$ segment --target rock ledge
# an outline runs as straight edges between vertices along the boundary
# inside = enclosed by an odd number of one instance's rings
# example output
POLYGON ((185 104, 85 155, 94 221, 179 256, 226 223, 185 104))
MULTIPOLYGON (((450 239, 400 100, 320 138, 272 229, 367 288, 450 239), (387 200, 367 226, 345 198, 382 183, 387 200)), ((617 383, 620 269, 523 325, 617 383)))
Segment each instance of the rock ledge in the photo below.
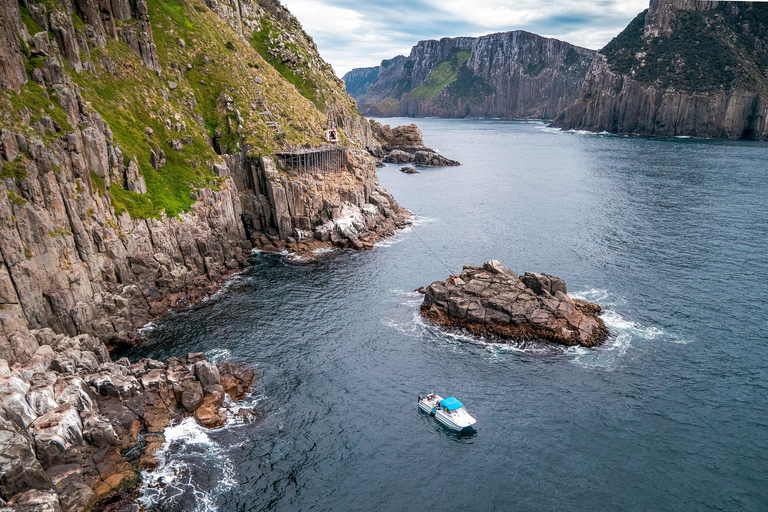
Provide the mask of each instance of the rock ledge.
POLYGON ((597 347, 606 341, 609 332, 599 315, 601 308, 596 304, 568 297, 565 283, 562 279, 545 274, 526 273, 519 277, 496 260, 490 260, 481 267, 465 266, 459 276, 451 276, 448 280, 435 282, 424 291, 425 295, 421 309, 422 315, 434 324, 450 328, 463 329, 474 335, 484 336, 491 340, 544 340, 561 345, 572 346, 597 347))

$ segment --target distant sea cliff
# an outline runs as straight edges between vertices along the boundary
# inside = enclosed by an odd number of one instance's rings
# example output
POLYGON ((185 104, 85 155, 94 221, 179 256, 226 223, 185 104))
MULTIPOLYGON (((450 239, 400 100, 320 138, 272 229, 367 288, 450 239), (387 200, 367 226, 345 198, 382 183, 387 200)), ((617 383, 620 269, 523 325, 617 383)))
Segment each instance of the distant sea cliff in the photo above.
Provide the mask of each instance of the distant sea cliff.
POLYGON ((594 60, 577 99, 557 117, 554 124, 563 128, 651 136, 691 136, 715 138, 768 140, 766 121, 768 108, 768 3, 679 0, 653 0, 648 10, 638 15, 629 26, 601 51, 594 60))
POLYGON ((344 78, 348 92, 355 98, 361 113, 372 116, 461 117, 552 118, 578 96, 579 89, 596 52, 554 39, 546 38, 526 31, 512 31, 475 38, 463 37, 418 42, 408 57, 400 56, 384 61, 377 67, 352 70, 344 78))

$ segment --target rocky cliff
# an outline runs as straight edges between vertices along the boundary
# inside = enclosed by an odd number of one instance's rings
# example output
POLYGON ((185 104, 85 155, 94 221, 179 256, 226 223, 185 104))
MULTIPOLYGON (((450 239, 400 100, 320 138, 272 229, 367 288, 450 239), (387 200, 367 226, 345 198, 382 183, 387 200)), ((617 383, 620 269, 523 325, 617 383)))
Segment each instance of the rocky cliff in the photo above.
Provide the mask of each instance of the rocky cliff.
POLYGON ((370 121, 374 136, 381 144, 384 155, 383 162, 401 164, 412 164, 424 167, 441 167, 462 165, 458 161, 452 160, 439 154, 434 150, 425 146, 422 134, 417 125, 413 124, 393 128, 388 125, 384 125, 374 120, 370 121))
POLYGON ((438 41, 422 41, 415 46, 408 57, 399 57, 380 63, 376 80, 365 89, 359 80, 373 71, 356 70, 345 76, 347 87, 357 101, 361 112, 371 116, 464 117, 551 118, 576 97, 595 52, 553 39, 545 38, 525 31, 515 31, 474 38, 445 38, 438 41))
POLYGON ((21 512, 46 511, 52 512, 90 510, 97 500, 109 496, 108 501, 118 498, 141 481, 141 471, 153 469, 156 465, 154 454, 164 444, 163 431, 173 423, 192 416, 205 427, 220 427, 228 421, 252 421, 262 416, 260 412, 235 406, 233 401, 244 398, 255 378, 254 372, 229 362, 214 366, 200 352, 163 362, 147 359, 131 364, 127 359, 112 361, 103 343, 89 335, 70 337, 55 334, 50 328, 28 332, 39 346, 27 362, 10 367, 4 359, 0 361, 0 497, 9 507, 1 510, 21 512))
POLYGON ((373 160, 354 147, 378 147, 368 122, 354 112, 354 105, 328 67, 320 65, 310 39, 279 4, 245 2, 236 10, 225 9, 226 3, 180 2, 148 1, 112 2, 106 11, 89 0, 72 3, 3 2, 2 93, 2 151, 0 187, 0 356, 12 363, 26 360, 34 349, 16 334, 18 324, 34 329, 48 327, 67 335, 92 334, 108 342, 133 340, 137 327, 174 305, 203 297, 227 274, 242 267, 253 244, 289 245, 301 240, 363 248, 402 225, 405 213, 377 182, 373 160), (339 175, 298 175, 276 166, 270 156, 274 151, 319 144, 329 113, 348 142, 346 164, 339 175), (280 42, 291 28, 291 55, 278 53, 282 67, 267 62, 243 34, 265 30, 280 42), (301 74, 306 79, 298 89, 289 79, 301 74))
POLYGON ((768 139, 766 117, 768 110, 768 5, 764 3, 687 0, 653 0, 649 9, 641 14, 595 58, 576 101, 558 116, 554 124, 565 129, 577 129, 652 136, 689 136, 723 138, 768 139))
POLYGON ((16 510, 81 510, 106 491, 137 483, 130 455, 147 453, 136 436, 142 430, 157 434, 168 421, 192 414, 206 427, 221 424, 223 393, 233 381, 224 377, 217 383, 197 372, 197 358, 135 364, 110 361, 106 346, 138 341, 137 329, 171 307, 199 299, 214 290, 227 275, 244 267, 253 247, 309 251, 323 245, 364 249, 404 224, 408 215, 378 183, 371 151, 381 151, 369 125, 295 19, 274 0, 11 0, 0 2, 0 506, 9 501, 16 510), (338 130, 340 165, 331 173, 317 165, 296 172, 275 156, 282 152, 321 145, 329 117, 338 130))

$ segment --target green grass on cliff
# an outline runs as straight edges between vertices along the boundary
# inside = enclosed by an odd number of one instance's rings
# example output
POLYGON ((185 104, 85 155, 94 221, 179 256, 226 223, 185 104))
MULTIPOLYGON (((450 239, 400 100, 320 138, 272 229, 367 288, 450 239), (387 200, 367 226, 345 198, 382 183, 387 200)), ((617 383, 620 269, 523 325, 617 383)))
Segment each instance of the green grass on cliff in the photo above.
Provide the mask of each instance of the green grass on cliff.
POLYGON ((676 13, 670 36, 644 38, 644 26, 646 11, 637 16, 622 32, 600 51, 605 56, 612 70, 632 77, 642 83, 661 87, 700 92, 727 92, 740 87, 750 89, 766 87, 766 65, 768 61, 768 40, 768 4, 755 4, 749 8, 745 5, 735 9, 722 5, 712 11, 680 11, 676 13))
POLYGON ((124 189, 121 183, 112 183, 108 189, 114 210, 118 215, 125 211, 135 218, 159 218, 163 212, 170 217, 189 210, 194 202, 190 194, 193 189, 209 186, 209 182, 215 178, 208 165, 218 157, 207 144, 201 130, 196 130, 193 120, 183 116, 189 131, 176 132, 165 127, 165 118, 176 122, 173 115, 185 112, 185 106, 176 97, 165 102, 160 93, 164 85, 155 74, 136 61, 136 57, 122 43, 109 39, 105 53, 117 64, 119 76, 113 76, 103 69, 94 74, 84 72, 72 75, 82 88, 82 94, 110 126, 114 140, 120 147, 126 163, 135 158, 147 185, 147 195, 137 194, 124 189), (149 164, 152 148, 163 150, 167 163, 157 171, 149 164), (170 144, 171 139, 179 140, 188 136, 192 141, 181 151, 175 151, 170 144), (154 134, 149 137, 145 134, 145 128, 151 128, 154 134))
POLYGON ((454 49, 449 56, 442 60, 427 77, 424 82, 417 87, 410 93, 413 98, 420 101, 428 102, 435 98, 440 91, 453 82, 459 77, 459 71, 469 59, 471 52, 466 50, 458 50, 454 49))
POLYGON ((28 9, 20 5, 21 20, 26 27, 30 35, 33 36, 37 33, 44 32, 43 28, 39 26, 39 24, 32 19, 28 9))
POLYGON ((464 64, 459 70, 456 80, 449 84, 445 89, 450 98, 460 101, 482 101, 494 92, 493 90, 483 78, 476 75, 464 64))
POLYGON ((28 81, 20 90, 18 94, 11 92, 12 96, 10 101, 15 109, 20 110, 26 107, 30 113, 30 120, 33 122, 39 121, 42 117, 47 116, 51 118, 59 126, 62 131, 71 131, 72 127, 69 121, 68 114, 61 106, 58 99, 55 95, 49 93, 47 89, 40 86, 34 82, 28 81))
MULTIPOLYGON (((299 73, 285 64, 279 56, 275 57, 269 52, 277 47, 277 45, 270 45, 270 41, 277 37, 280 33, 274 28, 274 24, 271 19, 264 17, 261 21, 261 30, 257 30, 253 32, 252 43, 255 49, 259 52, 263 59, 270 63, 288 82, 295 86, 300 93, 320 108, 324 105, 317 103, 320 101, 319 88, 317 82, 303 74, 299 73)), ((302 54, 297 44, 289 44, 287 48, 295 54, 302 54)))
POLYGON ((239 37, 200 0, 148 0, 149 13, 162 70, 161 78, 151 71, 121 42, 108 40, 107 49, 90 49, 98 73, 71 74, 83 88, 83 95, 110 125, 114 138, 124 153, 126 162, 135 157, 147 185, 147 195, 136 194, 113 182, 106 190, 117 214, 126 211, 134 218, 158 217, 164 212, 170 217, 189 210, 194 202, 190 195, 193 190, 205 187, 217 189, 222 180, 211 172, 211 163, 220 160, 209 142, 216 136, 222 152, 233 153, 249 147, 254 154, 268 154, 287 144, 318 143, 324 118, 306 99, 287 91, 277 72, 272 71, 251 47, 240 42, 239 37), (259 96, 264 98, 280 124, 285 134, 277 134, 265 124, 258 108, 252 108, 259 96), (166 165, 156 170, 149 164, 152 148, 164 151, 166 165), (227 109, 224 98, 231 98, 243 121, 242 133, 235 132, 238 125, 236 112, 227 109), (108 73, 101 62, 106 56, 115 63, 118 77, 108 73), (166 126, 166 119, 173 125, 184 122, 187 130, 178 132, 166 126), (171 140, 185 140, 184 149, 178 152, 171 147, 171 140), (263 77, 264 83, 260 88, 253 82, 256 73, 263 77), (172 80, 179 85, 172 90, 167 83, 172 80), (145 133, 147 126, 154 132, 149 138, 145 133), (179 39, 185 39, 185 48, 180 47, 179 39), (169 96, 163 99, 162 90, 169 96))
MULTIPOLYGON (((128 212, 133 218, 158 218, 164 213, 170 217, 191 209, 194 202, 192 192, 203 187, 218 189, 223 180, 212 173, 210 164, 221 161, 211 142, 215 138, 222 153, 246 152, 255 156, 269 154, 289 146, 321 143, 326 117, 318 107, 339 101, 354 113, 354 103, 326 64, 309 68, 308 62, 317 59, 311 38, 304 34, 298 21, 280 6, 265 0, 258 1, 263 9, 258 15, 274 37, 281 36, 293 54, 303 56, 292 66, 267 60, 257 37, 247 43, 202 0, 146 0, 162 72, 160 76, 148 68, 122 41, 107 37, 107 48, 90 47, 81 57, 92 62, 96 70, 77 73, 67 64, 63 70, 80 88, 83 100, 109 124, 114 142, 123 152, 126 164, 134 158, 147 184, 147 194, 141 195, 126 190, 118 177, 109 184, 91 172, 91 183, 99 194, 110 197, 115 213, 128 212), (156 170, 149 164, 152 149, 164 151, 166 165, 156 170), (265 122, 263 100, 282 130, 279 134, 265 122), (173 150, 170 142, 184 140, 183 150, 173 150), (175 123, 186 123, 186 131, 175 131, 175 123), (153 134, 146 136, 146 128, 151 128, 153 134), (178 85, 172 89, 168 81, 178 85)), ((18 112, 26 107, 35 121, 47 114, 66 132, 74 129, 51 91, 29 82, 18 95, 10 93, 0 98, 0 108, 11 112, 13 122, 8 125, 16 131, 33 131, 24 125, 18 112)), ((2 176, 24 177, 23 160, 19 158, 3 167, 2 176)), ((45 64, 42 60, 30 58, 27 48, 26 61, 28 74, 45 64)), ((24 9, 21 17, 31 33, 40 30, 24 9)), ((48 10, 65 10, 61 0, 44 0, 48 10)), ((86 28, 80 19, 73 15, 73 23, 79 36, 85 36, 86 28)), ((138 20, 118 21, 120 27, 133 26, 138 20)), ((48 137, 47 143, 63 133, 48 137)))

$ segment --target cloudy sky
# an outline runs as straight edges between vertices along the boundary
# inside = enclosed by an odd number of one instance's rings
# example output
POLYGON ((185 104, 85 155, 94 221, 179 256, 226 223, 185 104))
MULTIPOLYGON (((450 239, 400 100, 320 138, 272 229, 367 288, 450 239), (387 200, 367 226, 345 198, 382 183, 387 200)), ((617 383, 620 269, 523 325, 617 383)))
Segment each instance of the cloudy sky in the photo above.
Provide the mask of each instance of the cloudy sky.
POLYGON ((283 4, 299 19, 305 29, 315 40, 324 59, 331 63, 340 77, 352 68, 376 66, 382 60, 401 54, 407 55, 414 44, 421 40, 453 36, 477 36, 490 33, 520 29, 559 39, 590 48, 599 49, 618 33, 640 12, 649 6, 647 0, 484 0, 282 0, 283 4))

